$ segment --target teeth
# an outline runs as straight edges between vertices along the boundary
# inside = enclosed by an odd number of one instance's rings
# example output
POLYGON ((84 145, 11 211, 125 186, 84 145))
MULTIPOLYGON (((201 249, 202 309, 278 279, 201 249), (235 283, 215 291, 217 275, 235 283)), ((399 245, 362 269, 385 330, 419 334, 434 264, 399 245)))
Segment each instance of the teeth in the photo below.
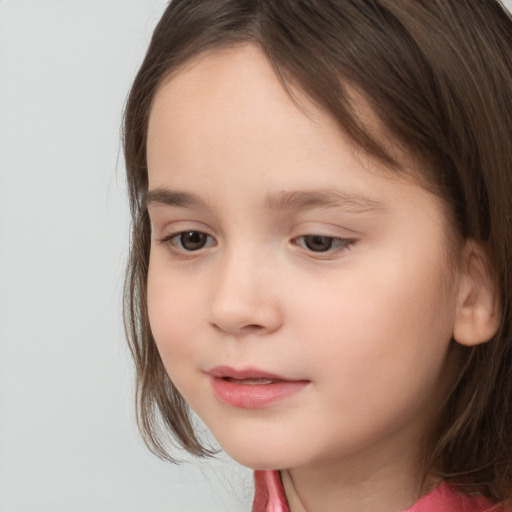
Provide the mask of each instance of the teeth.
POLYGON ((224 379, 226 380, 235 383, 247 385, 259 385, 272 384, 276 382, 276 380, 272 379, 264 378, 242 379, 229 378, 224 379))

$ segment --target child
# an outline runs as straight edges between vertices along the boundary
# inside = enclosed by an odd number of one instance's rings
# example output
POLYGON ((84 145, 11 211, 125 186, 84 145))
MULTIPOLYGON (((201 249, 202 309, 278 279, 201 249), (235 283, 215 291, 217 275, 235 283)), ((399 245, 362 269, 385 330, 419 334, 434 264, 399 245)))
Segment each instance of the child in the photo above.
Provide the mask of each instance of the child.
POLYGON ((140 428, 148 444, 157 455, 170 460, 167 433, 194 455, 212 455, 197 439, 189 415, 189 407, 202 418, 224 449, 236 460, 255 470, 254 512, 410 511, 477 511, 505 509, 512 501, 512 302, 512 21, 498 0, 173 0, 162 16, 127 102, 124 135, 133 228, 126 292, 127 331, 138 374, 137 402, 140 428))

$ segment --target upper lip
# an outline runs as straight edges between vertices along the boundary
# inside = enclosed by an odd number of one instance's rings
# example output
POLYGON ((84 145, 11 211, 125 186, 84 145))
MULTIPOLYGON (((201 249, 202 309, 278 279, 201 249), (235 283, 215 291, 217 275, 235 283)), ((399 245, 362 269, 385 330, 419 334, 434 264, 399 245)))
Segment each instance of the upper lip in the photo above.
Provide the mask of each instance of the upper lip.
POLYGON ((215 378, 230 378, 238 380, 251 379, 268 379, 284 381, 294 381, 300 379, 292 379, 275 374, 264 371, 254 368, 237 369, 227 366, 216 366, 206 371, 207 374, 215 378))

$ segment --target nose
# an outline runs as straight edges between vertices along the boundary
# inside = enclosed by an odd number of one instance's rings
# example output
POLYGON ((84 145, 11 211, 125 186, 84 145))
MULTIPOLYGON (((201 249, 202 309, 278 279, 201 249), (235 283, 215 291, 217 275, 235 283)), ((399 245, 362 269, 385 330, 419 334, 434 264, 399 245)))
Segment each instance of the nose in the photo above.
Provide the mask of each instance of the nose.
POLYGON ((283 316, 275 276, 275 270, 266 260, 264 264, 262 258, 258 257, 256 249, 252 251, 246 251, 227 255, 220 261, 216 270, 212 290, 209 315, 210 324, 215 328, 227 334, 240 336, 251 333, 260 335, 267 334, 277 331, 282 326, 283 316))

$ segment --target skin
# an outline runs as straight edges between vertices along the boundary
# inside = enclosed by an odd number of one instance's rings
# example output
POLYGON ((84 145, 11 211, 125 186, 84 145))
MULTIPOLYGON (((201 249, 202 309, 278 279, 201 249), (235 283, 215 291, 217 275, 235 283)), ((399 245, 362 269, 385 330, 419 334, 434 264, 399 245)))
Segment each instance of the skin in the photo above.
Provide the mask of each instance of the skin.
MULTIPOLYGON (((295 91, 310 114, 306 115, 289 99, 262 53, 256 47, 244 46, 202 54, 161 86, 155 98, 149 122, 148 161, 150 191, 174 191, 194 195, 198 202, 163 201, 164 194, 154 195, 148 206, 153 228, 148 283, 148 305, 151 328, 167 371, 181 393, 231 456, 251 469, 280 469, 292 512, 365 511, 396 511, 411 505, 425 489, 420 487, 422 447, 432 428, 453 375, 450 350, 457 308, 460 278, 448 261, 448 224, 443 203, 411 178, 389 170, 359 153, 340 131, 333 119, 295 91), (269 407, 247 410, 222 403, 214 394, 206 370, 219 365, 259 369, 308 383, 301 391, 269 407), (207 234, 205 245, 197 250, 185 250, 178 234, 189 230, 207 234), (321 253, 306 245, 308 234, 333 238, 335 247, 321 253), (308 201, 314 191, 328 192, 336 204, 308 201), (306 191, 306 201, 289 201, 306 191)), ((415 175, 415 163, 403 157, 408 175, 415 175)))

